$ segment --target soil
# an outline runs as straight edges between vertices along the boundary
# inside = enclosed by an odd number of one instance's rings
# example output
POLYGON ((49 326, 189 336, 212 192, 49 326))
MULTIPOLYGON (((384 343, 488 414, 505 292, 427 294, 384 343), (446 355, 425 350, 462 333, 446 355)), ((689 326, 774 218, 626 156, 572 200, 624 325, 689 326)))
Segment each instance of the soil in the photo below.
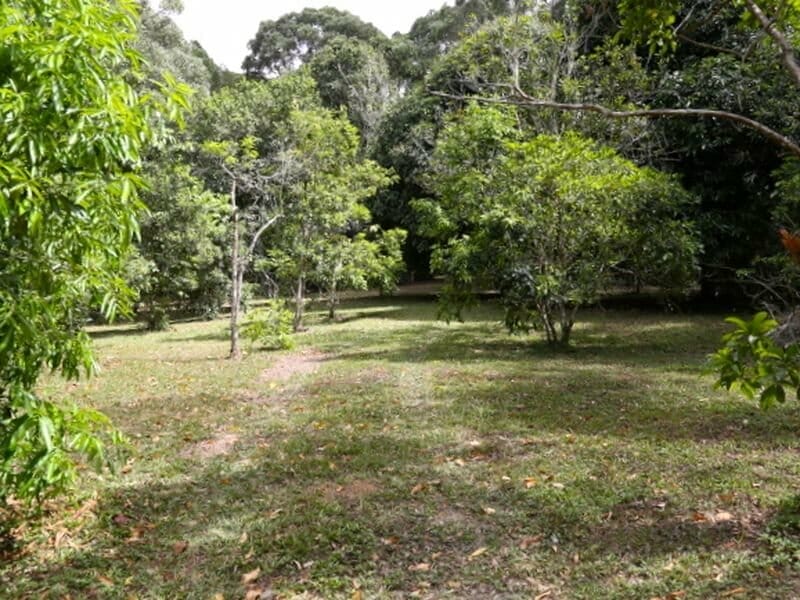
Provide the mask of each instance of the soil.
POLYGON ((316 350, 311 349, 281 357, 271 366, 262 372, 260 379, 266 382, 284 382, 289 380, 298 375, 306 375, 315 372, 323 361, 327 359, 327 355, 316 350))
POLYGON ((235 445, 239 440, 238 436, 234 434, 221 434, 216 437, 211 439, 192 444, 181 452, 181 456, 185 458, 209 459, 231 453, 235 445))

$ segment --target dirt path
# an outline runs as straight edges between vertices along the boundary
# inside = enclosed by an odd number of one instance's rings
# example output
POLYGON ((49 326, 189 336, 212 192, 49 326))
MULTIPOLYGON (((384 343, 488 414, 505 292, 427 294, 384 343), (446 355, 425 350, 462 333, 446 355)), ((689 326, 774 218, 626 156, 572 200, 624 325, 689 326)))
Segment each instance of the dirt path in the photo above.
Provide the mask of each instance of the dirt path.
POLYGON ((261 373, 260 380, 266 382, 285 382, 297 375, 305 375, 313 373, 319 368, 320 364, 328 358, 328 355, 313 349, 309 349, 303 351, 280 357, 275 363, 261 373))

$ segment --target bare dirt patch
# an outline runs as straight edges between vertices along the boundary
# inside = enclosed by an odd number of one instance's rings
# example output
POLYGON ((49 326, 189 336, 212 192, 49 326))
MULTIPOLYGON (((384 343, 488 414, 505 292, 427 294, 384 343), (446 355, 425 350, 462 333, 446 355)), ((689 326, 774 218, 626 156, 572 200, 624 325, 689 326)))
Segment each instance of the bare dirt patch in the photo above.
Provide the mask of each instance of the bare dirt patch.
POLYGON ((239 440, 238 436, 234 434, 220 434, 218 437, 192 444, 181 452, 181 457, 186 458, 190 458, 207 459, 227 455, 231 453, 235 445, 239 440))
POLYGON ((286 382, 295 376, 311 374, 317 370, 322 362, 329 357, 325 354, 314 349, 310 349, 280 357, 275 363, 261 373, 260 380, 267 382, 286 382))
POLYGON ((363 499, 380 491, 379 485, 371 481, 358 479, 341 485, 330 483, 322 484, 317 491, 329 502, 343 502, 346 504, 354 504, 359 502, 363 499))

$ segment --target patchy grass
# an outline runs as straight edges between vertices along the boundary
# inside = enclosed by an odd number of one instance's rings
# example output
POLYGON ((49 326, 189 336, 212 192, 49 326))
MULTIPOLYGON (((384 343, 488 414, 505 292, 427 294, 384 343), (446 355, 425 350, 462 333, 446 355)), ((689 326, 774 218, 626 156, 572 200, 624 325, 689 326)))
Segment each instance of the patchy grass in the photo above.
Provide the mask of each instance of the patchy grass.
POLYGON ((487 304, 462 325, 437 323, 433 304, 405 299, 354 300, 343 306, 342 322, 327 325, 319 312, 295 352, 252 353, 239 364, 226 361, 225 322, 184 323, 163 334, 107 328, 95 332, 104 373, 93 380, 72 385, 51 380, 45 390, 104 409, 132 440, 132 458, 118 478, 89 476, 74 505, 53 507, 40 524, 20 529, 16 554, 0 568, 0 595, 5 597, 216 598, 386 598, 800 598, 800 505, 797 500, 800 411, 794 404, 765 414, 749 403, 711 390, 711 378, 700 376, 705 355, 713 350, 724 328, 719 317, 594 311, 575 330, 575 351, 555 354, 534 339, 506 336, 495 308, 487 304))

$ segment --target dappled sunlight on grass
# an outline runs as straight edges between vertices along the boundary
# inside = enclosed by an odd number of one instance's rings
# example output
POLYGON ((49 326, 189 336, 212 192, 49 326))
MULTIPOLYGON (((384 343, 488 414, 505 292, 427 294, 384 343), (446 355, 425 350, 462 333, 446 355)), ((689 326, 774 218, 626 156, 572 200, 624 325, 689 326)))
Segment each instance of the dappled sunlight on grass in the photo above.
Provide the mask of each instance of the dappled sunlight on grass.
POLYGON ((702 375, 703 362, 725 328, 718 317, 590 310, 575 332, 575 349, 555 353, 536 337, 509 337, 500 325, 498 308, 489 303, 471 312, 466 323, 438 323, 433 303, 377 297, 343 304, 340 322, 329 323, 321 311, 310 313, 311 330, 298 336, 296 351, 272 353, 251 350, 241 363, 228 362, 224 321, 182 323, 164 333, 95 332, 103 371, 97 379, 76 384, 47 381, 45 391, 106 410, 132 440, 132 454, 120 477, 89 478, 77 506, 96 500, 67 535, 63 528, 77 509, 63 506, 23 533, 23 553, 2 567, 3 584, 12 597, 243 597, 248 589, 290 597, 351 598, 358 588, 365 598, 395 597, 534 598, 651 598, 684 591, 687 597, 716 597, 741 587, 751 597, 791 598, 800 584, 792 563, 795 534, 768 528, 783 499, 793 496, 800 473, 797 457, 800 410, 793 404, 765 414, 740 399, 711 390, 711 378, 702 375), (243 574, 259 573, 244 585, 243 574))

